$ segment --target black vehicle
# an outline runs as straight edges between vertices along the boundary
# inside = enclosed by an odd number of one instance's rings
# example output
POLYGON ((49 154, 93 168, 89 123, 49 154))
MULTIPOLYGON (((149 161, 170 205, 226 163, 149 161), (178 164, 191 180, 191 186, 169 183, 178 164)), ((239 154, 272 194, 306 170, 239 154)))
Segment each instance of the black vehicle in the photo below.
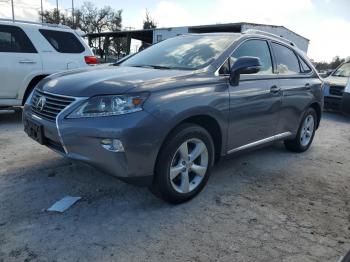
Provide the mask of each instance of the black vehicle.
POLYGON ((241 34, 227 33, 183 35, 160 42, 112 66, 63 73, 45 78, 37 87, 25 106, 23 117, 26 131, 33 139, 67 157, 86 162, 125 181, 148 185, 156 195, 172 203, 179 203, 190 199, 202 190, 208 180, 211 168, 221 157, 278 141, 284 141, 287 149, 297 152, 305 152, 310 146, 320 122, 323 102, 322 83, 315 69, 307 58, 293 43, 274 35, 250 32, 241 34))
POLYGON ((350 79, 349 81, 350 75, 350 61, 348 61, 339 66, 329 77, 325 78, 324 93, 324 100, 325 106, 324 104, 326 110, 334 110, 350 114, 350 79))

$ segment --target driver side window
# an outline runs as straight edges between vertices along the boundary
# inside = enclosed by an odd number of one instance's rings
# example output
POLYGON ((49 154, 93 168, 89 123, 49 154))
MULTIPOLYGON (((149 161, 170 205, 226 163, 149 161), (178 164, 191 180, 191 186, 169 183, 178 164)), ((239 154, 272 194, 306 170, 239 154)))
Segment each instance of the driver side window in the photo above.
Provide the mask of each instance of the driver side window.
POLYGON ((233 53, 230 58, 230 61, 225 63, 220 70, 220 74, 224 73, 225 74, 229 74, 229 69, 234 63, 238 58, 245 56, 258 57, 261 62, 262 66, 261 70, 255 75, 262 75, 273 74, 272 66, 272 62, 270 50, 268 45, 266 41, 262 40, 248 40, 238 47, 233 53))

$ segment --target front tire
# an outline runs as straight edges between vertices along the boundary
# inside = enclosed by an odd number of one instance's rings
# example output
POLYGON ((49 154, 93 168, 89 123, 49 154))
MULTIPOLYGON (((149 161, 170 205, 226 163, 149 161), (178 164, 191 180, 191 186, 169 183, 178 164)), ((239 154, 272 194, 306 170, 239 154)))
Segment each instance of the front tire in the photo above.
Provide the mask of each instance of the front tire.
POLYGON ((292 140, 287 140, 284 142, 287 149, 293 152, 297 152, 299 153, 304 152, 309 149, 312 143, 314 138, 317 125, 317 116, 316 112, 313 108, 309 108, 306 112, 303 117, 296 137, 292 140))
POLYGON ((195 196, 203 189, 209 178, 210 174, 210 170, 213 164, 214 156, 214 146, 213 141, 210 135, 205 129, 198 125, 186 123, 181 125, 174 130, 164 144, 160 152, 156 165, 154 181, 151 190, 155 195, 170 203, 177 204, 190 200, 195 196))

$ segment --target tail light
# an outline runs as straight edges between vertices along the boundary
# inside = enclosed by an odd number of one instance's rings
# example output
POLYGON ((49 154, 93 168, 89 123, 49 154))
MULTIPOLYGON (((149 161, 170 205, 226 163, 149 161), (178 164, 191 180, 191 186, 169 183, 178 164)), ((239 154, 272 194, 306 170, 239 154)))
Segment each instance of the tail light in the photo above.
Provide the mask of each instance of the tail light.
POLYGON ((93 56, 86 56, 84 57, 86 64, 90 65, 94 65, 98 64, 98 62, 97 57, 93 56))

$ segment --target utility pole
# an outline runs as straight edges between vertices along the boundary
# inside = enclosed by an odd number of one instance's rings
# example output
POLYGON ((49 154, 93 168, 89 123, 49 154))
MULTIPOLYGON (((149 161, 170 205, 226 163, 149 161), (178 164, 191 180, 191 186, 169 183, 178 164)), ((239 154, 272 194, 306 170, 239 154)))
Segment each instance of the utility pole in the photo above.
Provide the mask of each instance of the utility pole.
POLYGON ((12 10, 12 18, 14 22, 15 20, 14 7, 14 0, 11 0, 12 10))
POLYGON ((6 4, 11 2, 9 1, 11 1, 12 13, 12 20, 15 21, 14 8, 14 1, 13 3, 14 0, 0 0, 0 5, 2 3, 6 4))
POLYGON ((74 18, 74 0, 72 0, 72 25, 73 29, 75 29, 74 18))
POLYGON ((58 0, 56 0, 56 4, 57 18, 57 24, 59 24, 59 13, 58 4, 58 0))
POLYGON ((41 0, 41 16, 42 24, 44 22, 43 15, 44 15, 43 12, 43 0, 41 0))

